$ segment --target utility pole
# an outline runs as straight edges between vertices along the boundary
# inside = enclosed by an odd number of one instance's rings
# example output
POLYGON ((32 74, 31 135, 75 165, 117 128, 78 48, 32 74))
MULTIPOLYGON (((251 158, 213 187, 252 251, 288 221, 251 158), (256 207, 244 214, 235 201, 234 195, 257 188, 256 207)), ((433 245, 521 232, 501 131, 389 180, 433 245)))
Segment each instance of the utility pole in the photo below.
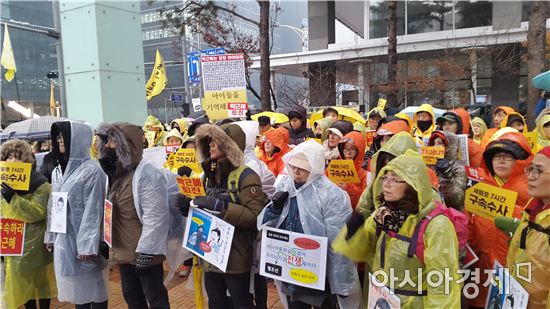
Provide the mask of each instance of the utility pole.
POLYGON ((184 22, 182 28, 183 33, 182 40, 183 61, 184 77, 184 83, 186 95, 185 96, 185 102, 189 107, 191 112, 193 105, 192 107, 191 92, 189 83, 188 70, 188 65, 187 56, 188 52, 187 45, 187 37, 186 26, 184 22))
POLYGON ((60 34, 61 32, 60 19, 60 15, 59 0, 53 0, 52 3, 54 30, 57 34, 56 51, 57 56, 58 72, 59 90, 60 94, 61 110, 61 117, 67 117, 67 106, 65 90, 64 70, 63 51, 62 46, 62 42, 60 34))

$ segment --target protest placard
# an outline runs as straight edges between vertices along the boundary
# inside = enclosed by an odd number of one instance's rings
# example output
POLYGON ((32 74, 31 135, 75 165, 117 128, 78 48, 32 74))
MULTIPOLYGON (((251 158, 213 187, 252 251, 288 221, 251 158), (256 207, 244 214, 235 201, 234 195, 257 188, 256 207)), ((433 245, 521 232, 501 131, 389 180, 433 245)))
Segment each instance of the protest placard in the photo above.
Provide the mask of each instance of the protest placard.
POLYGON ((337 183, 341 182, 342 183, 359 183, 360 181, 356 170, 354 164, 352 160, 331 160, 327 168, 327 173, 328 177, 332 182, 337 183))
POLYGON ((399 297, 394 294, 390 292, 389 288, 379 281, 369 272, 369 279, 368 300, 367 309, 375 309, 386 308, 397 309, 401 308, 400 303, 399 297))
POLYGON ((201 178, 195 177, 181 177, 177 176, 176 180, 181 193, 186 196, 190 198, 194 198, 198 196, 204 196, 206 195, 204 187, 201 178))
POLYGON ((376 131, 374 130, 367 130, 366 133, 366 141, 367 147, 370 147, 374 142, 375 136, 376 138, 376 131))
POLYGON ((301 286, 319 290, 324 290, 325 286, 325 282, 327 258, 327 238, 282 230, 268 227, 262 228, 262 240, 260 264, 260 274, 264 276, 301 286))
POLYGON ((377 107, 383 110, 384 110, 386 105, 387 101, 386 99, 380 98, 377 103, 377 107))
POLYGON ((202 173, 202 168, 197 158, 196 151, 195 149, 187 148, 181 148, 175 153, 174 158, 173 167, 178 168, 184 166, 188 167, 194 172, 198 174, 202 173))
POLYGON ((480 182, 465 191, 465 209, 469 212, 483 217, 493 221, 495 217, 501 216, 512 217, 518 193, 516 192, 493 186, 485 183, 480 182))
POLYGON ((108 246, 112 248, 112 217, 113 205, 109 200, 105 200, 104 203, 104 209, 103 228, 104 236, 103 238, 104 242, 108 244, 108 246))
POLYGON ((498 261, 495 261, 493 269, 489 273, 490 278, 487 282, 489 283, 489 291, 487 295, 485 308, 490 309, 498 308, 505 309, 528 308, 528 304, 529 294, 514 277, 510 275, 508 269, 503 267, 498 261))
POLYGON ((178 151, 180 147, 180 145, 178 144, 174 144, 172 145, 168 145, 164 146, 165 152, 168 156, 169 155, 178 151))
POLYGON ((184 248, 213 265, 225 273, 230 252, 234 231, 234 227, 230 224, 205 211, 191 207, 188 214, 183 244, 184 248))
POLYGON ((538 135, 536 131, 530 131, 532 132, 523 133, 523 134, 526 138, 528 141, 530 148, 533 152, 535 152, 537 151, 538 143, 538 135))
POLYGON ((422 146, 420 147, 420 151, 423 160, 426 165, 434 165, 437 163, 437 159, 439 159, 444 158, 445 152, 445 148, 440 146, 422 146))
POLYGON ((458 134, 457 136, 459 140, 459 150, 460 148, 459 154, 460 156, 459 161, 462 161, 465 166, 469 166, 470 165, 469 158, 469 152, 468 143, 469 139, 467 134, 458 134))
POLYGON ((51 192, 51 215, 50 232, 66 234, 67 218, 67 204, 68 192, 51 192))
POLYGON ((0 182, 5 182, 15 190, 20 190, 25 191, 29 190, 30 178, 32 164, 30 163, 0 161, 0 182))
POLYGON ((4 218, 0 218, 0 256, 22 256, 24 248, 25 233, 26 223, 18 220, 4 218))

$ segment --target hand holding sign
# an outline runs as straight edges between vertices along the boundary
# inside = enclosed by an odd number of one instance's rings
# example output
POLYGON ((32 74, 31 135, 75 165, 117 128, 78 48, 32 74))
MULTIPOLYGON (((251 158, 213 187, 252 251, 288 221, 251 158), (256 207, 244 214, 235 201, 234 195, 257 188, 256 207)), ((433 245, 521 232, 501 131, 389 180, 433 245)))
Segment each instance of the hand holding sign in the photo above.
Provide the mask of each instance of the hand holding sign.
POLYGON ((2 161, 0 164, 0 181, 3 183, 7 183, 12 189, 25 191, 29 190, 30 181, 30 177, 32 165, 31 163, 15 162, 10 162, 2 161))
POLYGON ((426 165, 434 165, 437 163, 437 159, 444 158, 445 152, 445 148, 440 146, 421 146, 420 150, 422 157, 423 160, 426 165))
POLYGON ((352 160, 332 160, 329 164, 326 171, 330 180, 336 184, 340 183, 359 183, 360 181, 356 170, 352 160))
POLYGON ((518 193, 516 192, 493 186, 483 183, 478 183, 466 190, 465 203, 465 208, 468 212, 479 215, 488 219, 494 221, 495 217, 501 216, 512 217, 514 210, 518 193))

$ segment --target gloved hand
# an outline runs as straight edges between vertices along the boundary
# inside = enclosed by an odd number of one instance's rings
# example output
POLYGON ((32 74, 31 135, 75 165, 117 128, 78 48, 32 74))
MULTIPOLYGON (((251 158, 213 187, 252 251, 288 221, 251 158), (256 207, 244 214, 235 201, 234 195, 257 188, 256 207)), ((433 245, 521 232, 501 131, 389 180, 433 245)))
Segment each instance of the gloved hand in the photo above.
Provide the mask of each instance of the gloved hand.
POLYGON ((184 195, 180 194, 178 197, 177 207, 182 215, 182 216, 187 217, 187 216, 189 212, 190 203, 193 200, 184 195))
POLYGON ((376 152, 373 148, 369 148, 371 149, 367 150, 364 156, 364 161, 367 161, 372 158, 372 157, 376 152))
POLYGON ((277 210, 281 210, 288 199, 289 195, 290 194, 286 191, 279 191, 281 192, 277 192, 273 195, 271 200, 273 204, 272 205, 273 209, 277 210))
POLYGON ((16 193, 14 189, 5 182, 2 182, 1 187, 1 193, 5 200, 9 203, 11 202, 11 200, 15 194, 16 193))
POLYGON ((347 221, 346 223, 347 229, 347 234, 346 239, 348 239, 352 237, 360 227, 362 227, 365 221, 365 219, 363 215, 358 212, 354 211, 351 216, 347 221))
POLYGON ((438 161, 437 162, 434 168, 438 176, 442 176, 446 178, 450 178, 451 177, 450 172, 451 174, 452 165, 447 159, 441 158, 436 160, 438 161))
POLYGON ((183 167, 178 168, 178 174, 180 177, 187 176, 185 177, 190 177, 192 172, 192 169, 190 167, 186 166, 181 166, 183 167))
POLYGON ((136 259, 136 272, 141 273, 143 273, 150 269, 151 266, 153 266, 153 259, 155 255, 139 253, 136 259))
POLYGON ((204 209, 210 211, 218 212, 222 212, 223 210, 227 209, 228 205, 228 203, 227 202, 211 196, 203 196, 201 197, 196 197, 193 201, 194 204, 199 208, 204 209))
POLYGON ((513 218, 501 216, 497 217, 496 217, 494 222, 497 228, 501 230, 507 234, 512 235, 514 234, 520 223, 520 220, 513 218))

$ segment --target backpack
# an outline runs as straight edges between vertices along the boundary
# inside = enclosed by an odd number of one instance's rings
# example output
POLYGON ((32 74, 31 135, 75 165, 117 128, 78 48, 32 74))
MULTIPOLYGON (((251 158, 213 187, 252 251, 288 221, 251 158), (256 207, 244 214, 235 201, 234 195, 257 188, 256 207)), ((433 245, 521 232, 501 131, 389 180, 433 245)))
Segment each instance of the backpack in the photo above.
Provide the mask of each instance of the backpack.
MULTIPOLYGON (((240 204, 239 193, 239 186, 240 180, 254 172, 251 168, 249 168, 245 165, 241 165, 236 169, 230 172, 228 177, 227 186, 227 192, 230 198, 232 203, 240 204)), ((209 187, 208 186, 208 179, 205 179, 205 188, 209 187)))
MULTIPOLYGON (((435 204, 435 208, 426 216, 419 220, 414 229, 412 237, 407 237, 391 231, 387 231, 382 242, 381 255, 381 266, 384 267, 385 252, 385 246, 386 236, 399 239, 403 241, 409 242, 407 257, 412 258, 415 254, 422 264, 424 264, 424 249, 425 251, 424 237, 425 231, 430 221, 438 215, 445 215, 452 223, 457 234, 459 253, 466 249, 466 245, 468 238, 468 220, 465 214, 453 208, 447 207, 440 202, 436 201, 435 204)), ((379 235, 382 230, 377 227, 377 234, 379 235)))

